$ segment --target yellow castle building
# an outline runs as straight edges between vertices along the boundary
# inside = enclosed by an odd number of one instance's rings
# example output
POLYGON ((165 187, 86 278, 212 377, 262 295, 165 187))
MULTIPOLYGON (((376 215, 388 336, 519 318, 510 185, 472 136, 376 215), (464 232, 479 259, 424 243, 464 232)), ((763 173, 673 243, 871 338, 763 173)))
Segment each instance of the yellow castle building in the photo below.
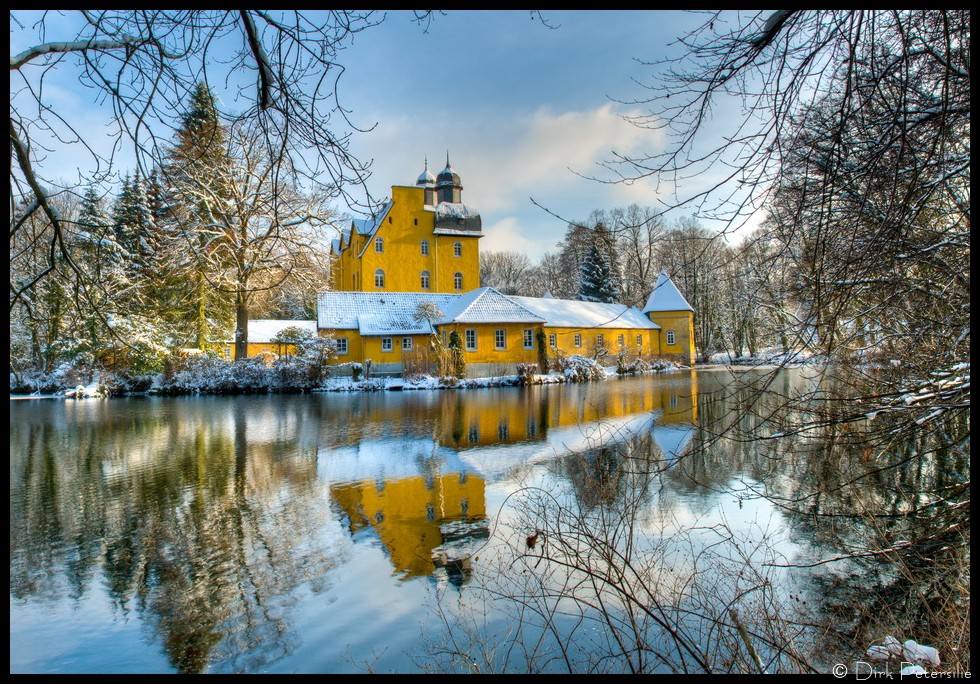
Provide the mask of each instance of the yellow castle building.
POLYGON ((391 196, 370 219, 354 219, 331 245, 333 264, 331 276, 333 290, 318 297, 317 327, 321 334, 334 335, 338 363, 371 361, 376 371, 401 373, 410 356, 427 347, 434 333, 445 343, 452 331, 460 335, 469 375, 513 374, 517 364, 538 362, 541 352, 591 355, 625 351, 632 356, 669 357, 690 365, 694 363, 693 310, 665 273, 661 273, 643 311, 626 305, 543 298, 508 296, 480 285, 479 240, 483 235, 481 214, 462 202, 462 182, 447 158, 446 167, 434 178, 426 167, 413 186, 392 186, 391 196))

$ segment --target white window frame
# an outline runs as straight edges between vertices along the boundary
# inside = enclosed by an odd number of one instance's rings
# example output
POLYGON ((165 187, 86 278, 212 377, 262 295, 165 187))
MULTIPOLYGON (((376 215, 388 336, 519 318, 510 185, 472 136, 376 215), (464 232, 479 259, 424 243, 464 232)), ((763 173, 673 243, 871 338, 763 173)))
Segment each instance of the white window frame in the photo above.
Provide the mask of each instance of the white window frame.
POLYGON ((421 255, 425 256, 429 256, 429 240, 422 240, 420 244, 420 251, 421 255))
POLYGON ((382 290, 385 286, 385 273, 383 269, 377 269, 374 274, 375 287, 382 290))
POLYGON ((462 243, 457 241, 453 245, 453 249, 454 257, 462 257, 462 243))
POLYGON ((641 349, 643 345, 642 344, 642 334, 637 334, 636 337, 636 345, 638 349, 641 349))
POLYGON ((454 288, 457 290, 463 290, 463 274, 460 272, 455 272, 454 275, 454 288))
POLYGON ((555 333, 549 333, 549 346, 553 348, 557 348, 557 334, 555 333))
POLYGON ((393 337, 382 337, 381 342, 381 352, 393 352, 393 337))
POLYGON ((494 338, 495 350, 506 350, 506 329, 495 329, 494 338))
POLYGON ((604 348, 605 344, 604 339, 604 334, 600 333, 596 335, 596 346, 599 348, 604 348))
POLYGON ((534 340, 533 329, 523 329, 523 343, 524 349, 528 350, 534 348, 534 340))
POLYGON ((380 236, 375 238, 374 244, 376 253, 384 253, 384 239, 380 236))
POLYGON ((582 347, 582 336, 579 332, 574 335, 574 345, 577 349, 582 347))
POLYGON ((335 338, 334 343, 335 353, 338 355, 347 355, 349 352, 349 345, 347 337, 338 337, 340 338, 335 338))
POLYGON ((623 334, 619 334, 618 337, 618 344, 620 348, 622 348, 626 346, 625 340, 625 336, 623 334))
POLYGON ((402 338, 402 351, 409 351, 413 349, 413 339, 407 336, 402 338))
POLYGON ((430 272, 426 270, 421 271, 420 281, 421 289, 427 290, 430 289, 431 277, 430 272))
POLYGON ((465 347, 466 351, 477 351, 477 333, 476 329, 464 329, 465 347))
POLYGON ((676 338, 675 334, 673 330, 667 330, 666 333, 666 344, 670 346, 676 344, 676 338))

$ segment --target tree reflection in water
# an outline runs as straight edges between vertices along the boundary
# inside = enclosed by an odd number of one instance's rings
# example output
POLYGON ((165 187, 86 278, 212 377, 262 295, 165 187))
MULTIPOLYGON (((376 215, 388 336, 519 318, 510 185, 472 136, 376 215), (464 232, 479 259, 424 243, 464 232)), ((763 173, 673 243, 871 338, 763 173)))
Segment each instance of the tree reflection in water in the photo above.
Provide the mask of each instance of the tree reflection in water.
POLYGON ((11 596, 22 598, 44 594, 58 597, 63 573, 76 599, 90 589, 100 569, 113 605, 124 615, 133 610, 157 632, 170 662, 178 672, 202 672, 215 662, 228 660, 230 670, 254 671, 291 650, 288 609, 300 584, 316 588, 326 572, 344 556, 342 537, 329 533, 328 497, 316 476, 315 449, 286 449, 277 439, 247 441, 245 398, 236 401, 229 425, 193 402, 172 403, 173 414, 164 416, 140 411, 120 412, 121 401, 65 405, 63 419, 72 423, 78 454, 64 450, 64 425, 43 423, 31 426, 11 449, 11 596))

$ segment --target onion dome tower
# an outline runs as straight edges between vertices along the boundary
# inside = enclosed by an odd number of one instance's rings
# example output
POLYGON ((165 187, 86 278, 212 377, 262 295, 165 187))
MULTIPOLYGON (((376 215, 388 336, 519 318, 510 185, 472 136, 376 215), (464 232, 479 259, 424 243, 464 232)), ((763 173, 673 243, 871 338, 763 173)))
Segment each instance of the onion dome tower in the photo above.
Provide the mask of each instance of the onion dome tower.
POLYGON ((450 164, 448 152, 447 153, 446 167, 437 175, 435 187, 438 203, 450 202, 451 203, 461 203, 461 192, 463 188, 459 175, 453 170, 450 164))
POLYGON ((424 170, 419 176, 416 182, 416 186, 424 188, 424 205, 436 205, 435 197, 436 193, 436 179, 428 169, 427 158, 426 156, 424 170))

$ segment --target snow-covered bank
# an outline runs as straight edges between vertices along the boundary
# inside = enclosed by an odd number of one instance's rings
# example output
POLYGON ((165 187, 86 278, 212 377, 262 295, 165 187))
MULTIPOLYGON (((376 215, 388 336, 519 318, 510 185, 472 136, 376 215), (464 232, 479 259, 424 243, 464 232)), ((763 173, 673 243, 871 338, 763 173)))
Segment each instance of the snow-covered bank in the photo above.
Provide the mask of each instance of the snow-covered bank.
POLYGON ((252 360, 237 364, 216 360, 199 362, 168 377, 141 378, 136 390, 115 375, 98 376, 84 385, 66 386, 55 377, 35 378, 28 384, 22 377, 17 384, 11 376, 11 397, 24 396, 59 398, 84 398, 131 395, 251 394, 313 392, 352 392, 471 389, 597 381, 628 375, 663 373, 679 370, 686 367, 667 361, 631 365, 627 368, 607 367, 590 358, 575 356, 563 359, 561 369, 544 374, 535 372, 536 365, 520 366, 518 374, 489 377, 470 378, 436 377, 425 375, 406 378, 362 378, 360 373, 325 378, 315 382, 295 372, 285 373, 283 368, 274 365, 266 367, 252 360))
POLYGON ((724 366, 745 366, 749 367, 764 366, 775 366, 800 365, 814 362, 817 358, 808 352, 788 350, 782 348, 774 347, 761 350, 753 355, 736 355, 731 352, 722 352, 711 355, 708 360, 708 364, 724 366))

